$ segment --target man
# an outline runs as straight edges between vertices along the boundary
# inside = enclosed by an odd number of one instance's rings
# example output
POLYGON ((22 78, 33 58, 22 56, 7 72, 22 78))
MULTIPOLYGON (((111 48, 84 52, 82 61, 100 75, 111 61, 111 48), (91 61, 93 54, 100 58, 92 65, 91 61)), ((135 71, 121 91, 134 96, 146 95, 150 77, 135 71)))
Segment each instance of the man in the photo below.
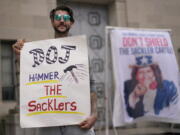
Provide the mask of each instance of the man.
MULTIPOLYGON (((64 126, 60 127, 60 131, 59 131, 58 135, 94 135, 94 133, 92 129, 91 129, 94 124, 95 124, 97 117, 96 102, 97 100, 95 91, 93 85, 93 81, 90 82, 91 90, 91 114, 88 118, 83 121, 78 125, 72 126, 64 126)), ((65 6, 60 6, 54 9, 50 12, 50 16, 51 22, 55 32, 55 38, 67 37, 70 29, 73 24, 74 24, 73 11, 69 7, 65 6)), ((18 58, 20 55, 21 50, 24 44, 25 40, 19 40, 13 45, 13 49, 17 55, 18 58)), ((47 129, 46 131, 48 131, 47 129)), ((48 132, 47 134, 49 134, 48 132)))
POLYGON ((132 70, 132 79, 125 82, 124 95, 125 93, 125 100, 127 111, 129 116, 135 118, 145 115, 149 115, 153 116, 154 115, 163 116, 167 116, 170 109, 168 108, 171 108, 176 105, 177 98, 178 96, 177 89, 175 85, 172 81, 164 80, 163 80, 161 71, 158 65, 152 62, 152 56, 138 56, 140 57, 136 57, 136 65, 131 66, 132 70))

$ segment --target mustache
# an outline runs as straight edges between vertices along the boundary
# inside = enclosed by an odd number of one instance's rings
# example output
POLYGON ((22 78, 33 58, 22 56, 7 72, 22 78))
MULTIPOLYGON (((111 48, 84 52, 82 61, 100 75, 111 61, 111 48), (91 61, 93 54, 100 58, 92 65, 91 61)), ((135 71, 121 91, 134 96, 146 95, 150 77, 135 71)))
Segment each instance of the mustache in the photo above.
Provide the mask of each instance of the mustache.
POLYGON ((69 32, 70 28, 67 27, 69 26, 63 25, 58 25, 57 27, 53 27, 56 33, 60 33, 60 34, 69 32), (58 30, 58 26, 59 27, 62 26, 66 27, 66 31, 62 32, 58 30))
POLYGON ((64 22, 59 22, 61 23, 57 26, 60 27, 58 26, 63 26, 67 27, 64 22))
POLYGON ((62 26, 66 28, 66 29, 69 28, 65 25, 61 24, 61 25, 56 26, 58 27, 62 27, 62 26))

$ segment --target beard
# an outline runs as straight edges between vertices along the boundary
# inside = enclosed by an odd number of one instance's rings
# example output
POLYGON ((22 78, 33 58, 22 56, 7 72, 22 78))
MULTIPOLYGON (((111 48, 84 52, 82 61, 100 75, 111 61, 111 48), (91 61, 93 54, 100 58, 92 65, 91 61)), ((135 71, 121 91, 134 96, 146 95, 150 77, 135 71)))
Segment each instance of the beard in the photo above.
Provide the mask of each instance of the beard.
POLYGON ((69 32, 70 29, 71 28, 63 24, 59 24, 59 25, 55 27, 54 25, 54 29, 57 34, 65 34, 69 32), (65 29, 66 30, 62 31, 57 28, 60 27, 61 26, 65 27, 65 29))

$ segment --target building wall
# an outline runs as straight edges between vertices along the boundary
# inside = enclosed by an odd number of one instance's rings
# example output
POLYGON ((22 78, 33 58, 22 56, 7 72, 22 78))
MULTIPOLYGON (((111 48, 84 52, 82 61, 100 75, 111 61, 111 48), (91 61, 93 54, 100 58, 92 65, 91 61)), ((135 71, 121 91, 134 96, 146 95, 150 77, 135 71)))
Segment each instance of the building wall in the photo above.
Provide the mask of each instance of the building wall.
POLYGON ((56 4, 56 0, 1 0, 0 3, 0 19, 1 17, 0 26, 0 39, 14 39, 25 38, 28 40, 38 40, 53 37, 53 33, 50 22, 49 17, 48 19, 49 12, 56 4))
MULTIPOLYGON (((51 23, 49 17, 49 11, 56 6, 56 0, 0 0, 0 40, 15 40, 24 38, 28 41, 45 39, 54 37, 53 36, 53 30, 51 27, 51 23)), ((3 102, 0 97, 0 107, 4 109, 0 109, 0 117, 6 115, 10 109, 14 108, 16 103, 15 101, 3 102)), ((0 93, 2 93, 1 86, 1 82, 0 85, 0 93)), ((1 94, 0 94, 1 97, 3 95, 1 94)), ((0 68, 1 70, 1 66, 0 64, 0 68)))
POLYGON ((126 1, 124 0, 117 0, 115 1, 110 3, 108 6, 109 21, 109 25, 112 26, 127 27, 127 14, 126 1))

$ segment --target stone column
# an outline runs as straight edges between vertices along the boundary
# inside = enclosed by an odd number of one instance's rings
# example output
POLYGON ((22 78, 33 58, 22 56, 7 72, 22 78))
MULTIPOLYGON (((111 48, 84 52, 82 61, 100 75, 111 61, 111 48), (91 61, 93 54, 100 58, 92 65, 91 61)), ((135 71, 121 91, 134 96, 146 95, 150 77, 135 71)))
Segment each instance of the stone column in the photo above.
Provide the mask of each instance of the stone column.
POLYGON ((126 0, 116 0, 110 4, 108 8, 109 10, 109 25, 111 26, 126 27, 128 26, 128 22, 127 9, 127 5, 126 0))

